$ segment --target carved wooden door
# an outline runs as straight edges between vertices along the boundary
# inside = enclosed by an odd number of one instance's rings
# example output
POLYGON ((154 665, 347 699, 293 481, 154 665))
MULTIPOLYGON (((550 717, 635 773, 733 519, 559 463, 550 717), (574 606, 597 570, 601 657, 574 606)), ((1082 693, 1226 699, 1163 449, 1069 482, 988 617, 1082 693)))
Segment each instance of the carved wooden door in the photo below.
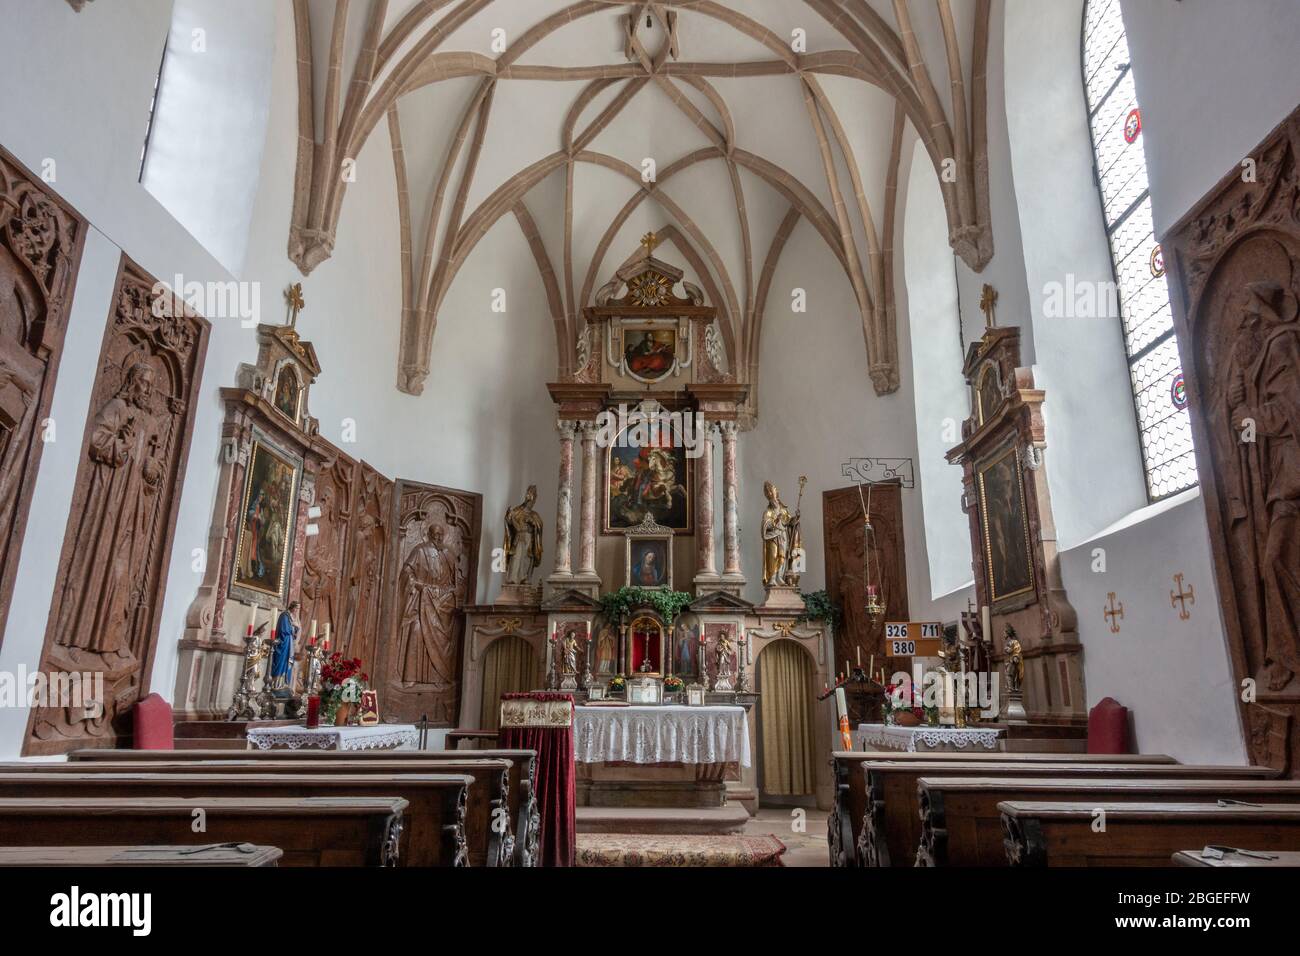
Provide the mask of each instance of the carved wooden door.
MULTIPOLYGON (((873 487, 870 496, 870 516, 874 531, 874 547, 869 558, 871 575, 879 574, 878 587, 887 612, 880 622, 872 623, 865 611, 867 579, 863 527, 863 504, 867 491, 854 486, 823 492, 824 550, 827 592, 843 613, 843 621, 835 633, 833 673, 850 670, 857 664, 859 647, 864 670, 874 654, 876 668, 885 667, 887 677, 899 668, 907 669, 908 660, 885 657, 884 620, 908 620, 908 609, 901 495, 899 484, 880 484, 873 487)), ((850 719, 855 723, 865 716, 850 695, 850 719)))

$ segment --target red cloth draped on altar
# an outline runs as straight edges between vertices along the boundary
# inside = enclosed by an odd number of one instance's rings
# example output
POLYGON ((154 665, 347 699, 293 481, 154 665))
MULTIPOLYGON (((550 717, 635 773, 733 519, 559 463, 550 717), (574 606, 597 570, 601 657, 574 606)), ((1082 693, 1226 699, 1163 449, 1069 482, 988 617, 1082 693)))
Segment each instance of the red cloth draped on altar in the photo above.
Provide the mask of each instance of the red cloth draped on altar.
POLYGON ((541 866, 574 866, 576 850, 576 809, 572 695, 565 693, 526 692, 503 694, 498 745, 506 749, 532 749, 538 753, 535 793, 541 820, 537 863, 541 866))

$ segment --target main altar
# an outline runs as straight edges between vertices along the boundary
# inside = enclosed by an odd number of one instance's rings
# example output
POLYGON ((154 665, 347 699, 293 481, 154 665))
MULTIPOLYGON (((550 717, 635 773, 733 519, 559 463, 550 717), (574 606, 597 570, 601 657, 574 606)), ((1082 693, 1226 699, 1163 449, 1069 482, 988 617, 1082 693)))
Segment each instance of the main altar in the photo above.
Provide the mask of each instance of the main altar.
MULTIPOLYGON (((547 389, 556 408, 559 472, 554 527, 545 538, 533 488, 504 514, 505 580, 494 602, 466 607, 460 727, 494 727, 499 693, 537 688, 572 694, 578 706, 575 721, 579 804, 700 807, 735 801, 756 811, 762 762, 761 713, 756 661, 776 641, 797 644, 805 655, 815 687, 831 682, 834 665, 827 632, 820 623, 804 621, 797 572, 804 560, 797 530, 797 504, 788 509, 771 486, 763 536, 744 545, 764 552, 764 602, 745 600, 737 445, 753 413, 745 405, 749 389, 730 368, 723 320, 681 269, 653 255, 658 238, 648 233, 640 248, 593 296, 572 364, 547 389), (500 677, 504 660, 535 675, 533 686, 508 686, 500 677), (540 567, 543 545, 551 560, 540 567)), ((830 802, 829 746, 834 723, 833 704, 809 700, 817 725, 817 800, 830 802)))

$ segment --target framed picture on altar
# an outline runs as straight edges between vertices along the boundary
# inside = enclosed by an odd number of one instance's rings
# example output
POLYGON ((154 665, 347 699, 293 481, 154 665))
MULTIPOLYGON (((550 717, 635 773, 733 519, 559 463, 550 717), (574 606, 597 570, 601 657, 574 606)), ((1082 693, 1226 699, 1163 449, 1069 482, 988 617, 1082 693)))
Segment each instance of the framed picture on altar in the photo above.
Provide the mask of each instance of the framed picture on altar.
POLYGON ((1030 532, 1022 473, 1017 448, 1013 445, 1002 453, 980 463, 977 467, 981 540, 993 605, 1005 599, 1029 594, 1035 589, 1030 532))
POLYGON ((604 685, 592 685, 587 691, 589 701, 602 701, 606 699, 606 689, 604 685))
POLYGON ((230 592, 232 598, 255 601, 266 596, 283 599, 287 587, 302 465, 302 459, 276 448, 262 432, 254 430, 246 471, 241 507, 237 519, 237 544, 230 592))
POLYGON ((380 723, 377 689, 367 689, 362 691, 359 706, 359 723, 364 726, 371 726, 380 723))
POLYGON ((693 459, 687 455, 686 438, 678 424, 664 421, 651 430, 644 423, 625 427, 610 444, 606 454, 603 534, 620 534, 649 520, 677 533, 693 534, 693 459))
POLYGON ((641 524, 625 531, 625 585, 631 587, 673 589, 672 530, 657 524, 648 516, 641 524))
POLYGON ((686 690, 686 702, 688 706, 699 707, 705 705, 705 689, 701 686, 689 686, 686 690))

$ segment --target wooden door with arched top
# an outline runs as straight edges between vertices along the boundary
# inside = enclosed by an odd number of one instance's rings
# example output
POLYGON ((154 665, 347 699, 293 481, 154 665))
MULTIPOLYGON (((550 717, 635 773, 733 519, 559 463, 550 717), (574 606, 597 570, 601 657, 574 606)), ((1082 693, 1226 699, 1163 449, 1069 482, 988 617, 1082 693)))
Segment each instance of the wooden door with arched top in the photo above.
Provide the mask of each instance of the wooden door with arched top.
POLYGON ((541 662, 528 641, 517 635, 506 635, 493 641, 484 652, 480 663, 482 682, 479 728, 485 730, 496 730, 499 726, 500 699, 503 694, 530 691, 541 688, 543 681, 541 662))

